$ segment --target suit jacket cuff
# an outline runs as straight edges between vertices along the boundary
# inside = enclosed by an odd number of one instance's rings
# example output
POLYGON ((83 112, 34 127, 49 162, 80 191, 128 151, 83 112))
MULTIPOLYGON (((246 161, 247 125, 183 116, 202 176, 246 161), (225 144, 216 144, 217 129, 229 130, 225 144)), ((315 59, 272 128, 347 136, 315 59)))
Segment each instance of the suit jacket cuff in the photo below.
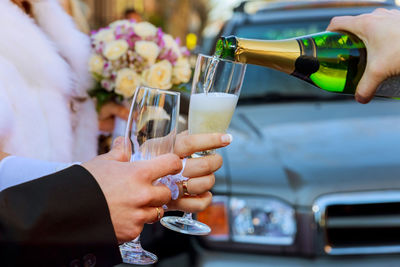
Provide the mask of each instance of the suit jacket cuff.
POLYGON ((118 245, 106 200, 101 189, 92 175, 82 166, 76 165, 57 173, 4 190, 0 195, 0 254, 4 253, 6 259, 11 259, 16 266, 31 265, 36 262, 38 266, 70 266, 71 262, 79 262, 84 266, 112 266, 121 262, 118 245))

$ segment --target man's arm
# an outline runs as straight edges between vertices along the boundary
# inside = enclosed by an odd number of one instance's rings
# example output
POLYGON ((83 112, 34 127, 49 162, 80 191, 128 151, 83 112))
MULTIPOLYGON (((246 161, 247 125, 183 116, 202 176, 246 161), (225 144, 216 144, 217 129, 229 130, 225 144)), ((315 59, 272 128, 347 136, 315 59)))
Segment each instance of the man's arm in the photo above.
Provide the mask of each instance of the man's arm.
MULTIPOLYGON (((121 261, 116 240, 120 242, 130 241, 139 235, 145 223, 153 222, 159 218, 159 214, 155 208, 167 204, 176 209, 194 212, 203 210, 211 201, 211 195, 207 192, 214 185, 214 177, 211 173, 220 167, 222 160, 217 156, 188 160, 184 175, 193 178, 197 181, 188 185, 188 193, 199 194, 204 197, 194 197, 171 203, 171 192, 163 185, 154 186, 154 181, 167 175, 180 173, 182 165, 178 155, 169 154, 163 155, 151 160, 129 163, 125 152, 122 138, 117 138, 111 151, 79 166, 74 166, 54 174, 4 190, 0 194, 0 266, 73 266, 80 264, 91 266, 95 258, 98 266, 111 266, 121 261)), ((186 136, 177 143, 176 152, 182 157, 198 151, 226 146, 230 143, 231 137, 220 134, 186 136)))
POLYGON ((0 266, 69 266, 73 263, 80 264, 76 266, 92 266, 95 261, 97 266, 112 266, 121 262, 118 245, 106 200, 98 184, 91 174, 84 168, 80 166, 74 166, 52 175, 13 187, 7 189, 0 193, 0 266))

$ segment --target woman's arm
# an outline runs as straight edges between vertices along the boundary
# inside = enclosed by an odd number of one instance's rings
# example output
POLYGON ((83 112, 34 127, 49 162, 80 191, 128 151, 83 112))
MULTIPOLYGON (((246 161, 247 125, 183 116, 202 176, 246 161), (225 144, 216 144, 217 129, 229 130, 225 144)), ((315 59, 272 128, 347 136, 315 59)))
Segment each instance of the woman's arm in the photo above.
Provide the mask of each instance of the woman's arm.
POLYGON ((6 157, 10 155, 4 152, 0 151, 0 161, 4 159, 6 157))

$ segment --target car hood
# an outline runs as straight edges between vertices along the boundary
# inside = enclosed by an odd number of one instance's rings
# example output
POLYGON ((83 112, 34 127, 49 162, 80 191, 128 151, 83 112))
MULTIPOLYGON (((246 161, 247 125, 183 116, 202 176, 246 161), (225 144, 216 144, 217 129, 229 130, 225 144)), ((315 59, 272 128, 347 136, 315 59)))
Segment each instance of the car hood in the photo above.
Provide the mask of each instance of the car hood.
POLYGON ((234 141, 229 147, 221 151, 224 157, 224 167, 217 175, 216 191, 223 193, 270 196, 278 197, 295 205, 308 206, 320 195, 336 192, 391 189, 400 188, 400 103, 395 101, 375 101, 366 106, 350 101, 333 102, 272 104, 253 106, 241 106, 237 108, 229 130, 234 135, 234 141))

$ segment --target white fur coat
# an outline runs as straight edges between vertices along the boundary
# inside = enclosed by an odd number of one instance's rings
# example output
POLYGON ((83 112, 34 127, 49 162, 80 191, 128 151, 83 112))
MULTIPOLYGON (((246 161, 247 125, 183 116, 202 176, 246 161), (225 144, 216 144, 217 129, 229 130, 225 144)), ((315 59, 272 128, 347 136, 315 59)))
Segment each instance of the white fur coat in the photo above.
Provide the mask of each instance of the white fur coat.
POLYGON ((33 0, 33 7, 34 19, 30 18, 9 0, 0 0, 0 150, 16 155, 36 158, 45 160, 66 162, 87 160, 96 155, 97 143, 97 117, 93 102, 88 98, 86 91, 91 85, 91 79, 88 70, 88 59, 90 55, 90 45, 88 37, 76 30, 71 18, 65 13, 55 0, 33 0))

